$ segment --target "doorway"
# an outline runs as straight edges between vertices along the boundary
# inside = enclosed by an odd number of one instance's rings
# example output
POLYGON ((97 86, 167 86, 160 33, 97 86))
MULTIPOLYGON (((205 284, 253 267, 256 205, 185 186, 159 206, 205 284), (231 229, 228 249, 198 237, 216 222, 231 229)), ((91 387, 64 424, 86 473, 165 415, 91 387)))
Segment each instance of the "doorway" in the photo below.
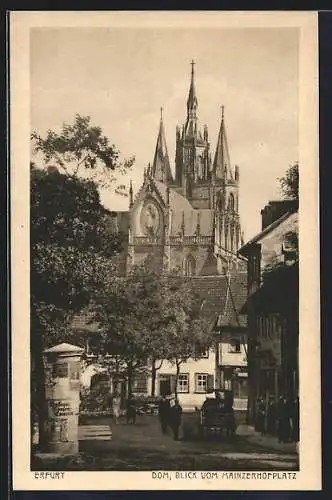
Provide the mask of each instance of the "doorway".
POLYGON ((159 394, 162 396, 166 396, 171 394, 172 393, 171 388, 171 375, 159 375, 159 394))

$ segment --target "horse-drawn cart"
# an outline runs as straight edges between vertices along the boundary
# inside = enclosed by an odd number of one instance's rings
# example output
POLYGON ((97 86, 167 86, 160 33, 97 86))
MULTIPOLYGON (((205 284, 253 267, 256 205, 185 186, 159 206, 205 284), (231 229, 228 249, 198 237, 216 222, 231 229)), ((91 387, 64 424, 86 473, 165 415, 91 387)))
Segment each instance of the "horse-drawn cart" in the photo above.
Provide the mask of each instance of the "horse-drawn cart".
POLYGON ((225 434, 230 437, 234 435, 236 428, 233 406, 233 395, 231 391, 216 391, 216 398, 207 398, 201 407, 199 418, 199 429, 201 437, 205 437, 212 434, 215 435, 221 435, 225 434))

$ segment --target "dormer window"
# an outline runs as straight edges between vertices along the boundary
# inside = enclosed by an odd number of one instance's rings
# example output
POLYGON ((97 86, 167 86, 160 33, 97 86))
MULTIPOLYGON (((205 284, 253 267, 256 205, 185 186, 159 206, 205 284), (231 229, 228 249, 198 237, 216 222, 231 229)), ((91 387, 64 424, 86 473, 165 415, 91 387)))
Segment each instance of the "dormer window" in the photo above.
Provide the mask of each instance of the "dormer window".
POLYGON ((232 339, 229 344, 229 353, 241 353, 241 343, 239 340, 233 339, 232 339))

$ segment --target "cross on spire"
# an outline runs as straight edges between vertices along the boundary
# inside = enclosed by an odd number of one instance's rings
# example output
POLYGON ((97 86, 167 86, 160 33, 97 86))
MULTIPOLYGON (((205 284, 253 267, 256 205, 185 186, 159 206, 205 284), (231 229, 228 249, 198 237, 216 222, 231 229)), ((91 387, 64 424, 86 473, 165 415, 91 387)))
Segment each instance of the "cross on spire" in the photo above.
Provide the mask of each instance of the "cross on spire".
POLYGON ((224 105, 222 105, 221 108, 222 116, 222 120, 224 120, 224 105))
POLYGON ((194 72, 194 68, 195 62, 193 59, 190 64, 191 64, 192 68, 192 69, 191 71, 193 76, 194 72))
POLYGON ((163 107, 161 107, 160 110, 160 118, 162 122, 163 119, 163 107))

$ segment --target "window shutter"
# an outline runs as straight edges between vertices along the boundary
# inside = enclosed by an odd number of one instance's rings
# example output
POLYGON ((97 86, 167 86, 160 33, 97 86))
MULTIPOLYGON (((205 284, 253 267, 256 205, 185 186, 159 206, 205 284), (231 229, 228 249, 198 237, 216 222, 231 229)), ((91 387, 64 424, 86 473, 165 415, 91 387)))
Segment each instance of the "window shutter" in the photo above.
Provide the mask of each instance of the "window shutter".
POLYGON ((207 392, 213 392, 214 390, 214 375, 210 374, 209 374, 207 378, 207 392))

